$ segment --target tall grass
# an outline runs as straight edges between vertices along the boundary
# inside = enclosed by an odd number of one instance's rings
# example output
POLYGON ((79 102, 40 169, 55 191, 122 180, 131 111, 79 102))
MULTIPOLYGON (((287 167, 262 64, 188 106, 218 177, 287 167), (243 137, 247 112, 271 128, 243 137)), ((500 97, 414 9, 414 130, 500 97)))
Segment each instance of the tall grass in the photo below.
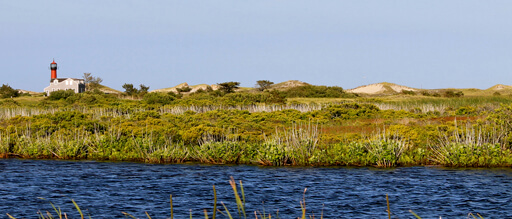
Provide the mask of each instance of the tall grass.
POLYGON ((242 141, 237 134, 225 134, 218 137, 205 135, 198 145, 189 145, 173 142, 171 137, 154 136, 152 130, 147 130, 140 136, 122 137, 120 128, 114 125, 107 127, 104 133, 92 133, 83 129, 66 130, 60 129, 51 134, 39 135, 29 125, 25 129, 11 128, 0 132, 0 154, 5 157, 112 160, 123 161, 139 161, 151 163, 180 163, 190 161, 215 164, 254 164, 278 166, 289 165, 301 166, 308 165, 340 165, 388 167, 425 164, 423 160, 428 160, 428 164, 451 166, 472 166, 476 167, 507 166, 512 165, 512 152, 507 146, 510 130, 504 126, 489 122, 482 124, 467 123, 463 126, 455 125, 453 131, 438 131, 437 138, 432 140, 424 149, 420 146, 410 147, 408 139, 395 132, 380 132, 357 141, 328 144, 320 144, 320 132, 317 124, 303 124, 297 123, 288 128, 276 128, 276 133, 266 137, 262 143, 253 143, 242 141), (402 154, 407 154, 405 161, 402 154))
POLYGON ((467 123, 461 127, 456 124, 455 129, 449 134, 442 132, 438 140, 435 144, 430 145, 432 152, 431 160, 439 164, 446 166, 475 167, 483 167, 506 166, 512 165, 512 154, 510 149, 505 146, 505 142, 510 132, 504 126, 500 126, 493 123, 473 124, 467 123))
POLYGON ((310 122, 307 124, 293 124, 291 128, 280 130, 276 129, 276 133, 270 138, 266 138, 265 142, 262 144, 261 149, 257 151, 257 162, 264 165, 277 165, 277 166, 289 164, 294 165, 307 165, 311 164, 311 159, 318 146, 319 138, 320 132, 319 134, 318 124, 314 124, 310 122))
MULTIPOLYGON (((128 109, 125 109, 121 107, 84 107, 74 106, 73 108, 65 107, 38 108, 34 107, 0 107, 0 119, 9 119, 18 116, 29 116, 49 114, 53 114, 57 112, 68 111, 77 111, 83 113, 87 113, 92 115, 94 119, 99 119, 102 117, 110 117, 114 118, 119 117, 130 118, 134 113, 148 111, 153 107, 146 108, 142 107, 132 107, 128 109)), ((177 115, 181 115, 188 111, 196 113, 203 113, 218 110, 246 110, 252 113, 257 112, 273 112, 293 109, 302 112, 309 112, 322 109, 325 105, 313 104, 291 104, 287 105, 271 104, 255 104, 251 105, 228 106, 222 105, 209 105, 205 106, 197 105, 181 106, 177 105, 166 105, 158 108, 158 113, 163 114, 168 113, 177 115)))
POLYGON ((456 109, 461 107, 468 106, 484 108, 488 110, 493 110, 498 108, 505 103, 505 105, 512 104, 512 98, 505 96, 479 96, 475 97, 449 98, 434 98, 436 97, 428 98, 394 99, 375 101, 379 99, 368 101, 363 100, 363 102, 376 105, 380 110, 400 110, 411 111, 419 108, 422 112, 439 112, 442 114, 449 110, 456 109))
POLYGON ((392 167, 397 166, 402 154, 407 148, 408 146, 405 140, 401 138, 396 134, 392 135, 386 135, 385 131, 380 134, 375 135, 373 139, 368 140, 365 145, 368 151, 375 162, 376 166, 381 167, 392 167))

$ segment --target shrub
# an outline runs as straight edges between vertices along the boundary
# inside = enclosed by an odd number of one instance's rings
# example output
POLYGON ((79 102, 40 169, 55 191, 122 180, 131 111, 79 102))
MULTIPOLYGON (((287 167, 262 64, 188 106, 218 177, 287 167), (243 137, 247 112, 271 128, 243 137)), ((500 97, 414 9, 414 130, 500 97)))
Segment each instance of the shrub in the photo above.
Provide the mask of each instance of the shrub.
POLYGON ((444 92, 444 96, 449 98, 456 97, 460 97, 464 96, 463 92, 462 91, 458 91, 448 90, 444 92))
POLYGON ((50 100, 59 100, 64 99, 64 100, 75 95, 75 92, 72 90, 60 90, 56 91, 50 92, 50 94, 48 98, 50 100))
POLYGON ((148 104, 157 104, 166 105, 171 103, 176 99, 174 96, 167 94, 156 92, 146 94, 143 98, 143 102, 144 101, 148 104))
POLYGON ((401 93, 407 95, 416 95, 416 93, 414 91, 410 90, 411 91, 407 90, 402 90, 401 93))
POLYGON ((347 103, 339 105, 332 105, 326 108, 326 109, 329 113, 331 118, 338 118, 346 120, 346 119, 365 118, 369 118, 373 116, 380 111, 380 109, 374 105, 370 104, 347 103))
POLYGON ((458 115, 467 115, 474 114, 476 112, 476 108, 475 107, 467 106, 463 106, 465 107, 461 107, 456 110, 455 114, 458 115))
POLYGON ((286 101, 286 99, 282 93, 276 90, 268 92, 253 94, 255 93, 243 93, 243 92, 227 94, 220 99, 223 103, 227 105, 248 105, 258 103, 271 103, 284 104, 286 101))
POLYGON ((185 87, 180 88, 176 88, 177 91, 181 93, 182 92, 189 92, 193 89, 188 86, 185 87))
POLYGON ((284 90, 284 95, 289 98, 294 97, 300 97, 321 98, 338 98, 350 96, 343 89, 343 88, 335 86, 331 87, 326 86, 322 86, 306 85, 308 86, 303 86, 293 87, 285 91, 284 90))
POLYGON ((19 91, 16 90, 11 87, 7 84, 8 85, 4 84, 0 87, 0 96, 1 98, 5 98, 18 97, 20 95, 19 91))
POLYGON ((433 95, 429 92, 424 90, 424 91, 419 92, 422 94, 420 95, 427 96, 431 96, 433 95))

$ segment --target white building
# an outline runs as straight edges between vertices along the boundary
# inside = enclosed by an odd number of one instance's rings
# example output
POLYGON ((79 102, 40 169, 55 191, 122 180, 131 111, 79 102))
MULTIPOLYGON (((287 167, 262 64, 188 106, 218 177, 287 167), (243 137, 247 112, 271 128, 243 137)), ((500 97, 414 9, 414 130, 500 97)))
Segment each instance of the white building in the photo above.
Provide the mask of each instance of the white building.
POLYGON ((44 92, 49 96, 50 92, 61 90, 72 90, 76 93, 80 93, 85 92, 85 86, 84 79, 68 78, 54 78, 56 79, 51 79, 50 84, 49 86, 44 89, 44 92))

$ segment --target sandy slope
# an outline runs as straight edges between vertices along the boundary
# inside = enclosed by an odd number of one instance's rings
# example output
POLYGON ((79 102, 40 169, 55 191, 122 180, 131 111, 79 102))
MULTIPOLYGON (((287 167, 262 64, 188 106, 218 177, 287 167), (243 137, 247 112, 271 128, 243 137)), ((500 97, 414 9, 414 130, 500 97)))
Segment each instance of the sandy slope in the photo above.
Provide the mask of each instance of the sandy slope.
POLYGON ((394 93, 392 92, 399 93, 403 91, 403 90, 410 91, 418 91, 418 89, 416 89, 400 85, 389 83, 375 83, 377 84, 373 84, 362 86, 352 89, 347 90, 347 92, 355 93, 370 94, 377 94, 394 93))

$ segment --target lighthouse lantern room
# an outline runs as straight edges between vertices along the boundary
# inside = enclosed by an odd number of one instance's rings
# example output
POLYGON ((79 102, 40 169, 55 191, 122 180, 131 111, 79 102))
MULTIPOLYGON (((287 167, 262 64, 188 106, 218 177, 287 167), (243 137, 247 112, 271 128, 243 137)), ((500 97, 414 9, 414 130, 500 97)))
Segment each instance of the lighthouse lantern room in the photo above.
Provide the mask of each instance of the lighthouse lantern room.
POLYGON ((57 64, 54 59, 53 61, 50 65, 51 73, 51 79, 56 79, 57 77, 57 64))

